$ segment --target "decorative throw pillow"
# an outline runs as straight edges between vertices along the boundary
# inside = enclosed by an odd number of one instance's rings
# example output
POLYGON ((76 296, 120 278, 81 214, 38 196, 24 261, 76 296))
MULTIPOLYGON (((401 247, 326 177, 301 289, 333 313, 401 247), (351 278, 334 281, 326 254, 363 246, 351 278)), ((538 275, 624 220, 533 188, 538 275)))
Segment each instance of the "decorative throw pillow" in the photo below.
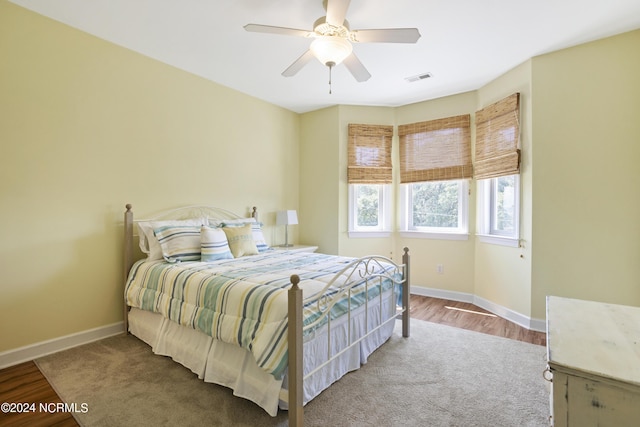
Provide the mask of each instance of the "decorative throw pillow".
POLYGON ((227 227, 222 228, 226 235, 231 252, 235 258, 250 255, 256 255, 259 253, 253 238, 251 227, 251 224, 247 224, 243 226, 227 227))
POLYGON ((219 224, 223 227, 235 227, 244 225, 251 224, 252 236, 258 250, 261 253, 271 248, 269 246, 266 242, 262 229, 263 224, 254 220, 256 219, 250 218, 245 219, 231 220, 226 220, 219 224))
POLYGON ((139 245, 142 252, 148 255, 147 260, 159 260, 163 259, 162 249, 154 233, 154 229, 157 228, 172 225, 176 225, 199 226, 205 223, 206 218, 192 218, 194 219, 178 220, 148 221, 143 221, 137 222, 139 238, 139 245))
POLYGON ((266 242, 262 229, 262 223, 251 223, 252 235, 255 243, 259 252, 263 252, 271 248, 269 246, 266 242))
POLYGON ((233 257, 227 239, 225 232, 220 228, 213 228, 206 226, 201 226, 201 262, 207 262, 225 259, 232 259, 233 257))
POLYGON ((201 238, 200 234, 201 226, 175 225, 166 225, 154 229, 154 233, 162 250, 162 254, 164 259, 169 262, 190 261, 199 261, 201 257, 201 238))

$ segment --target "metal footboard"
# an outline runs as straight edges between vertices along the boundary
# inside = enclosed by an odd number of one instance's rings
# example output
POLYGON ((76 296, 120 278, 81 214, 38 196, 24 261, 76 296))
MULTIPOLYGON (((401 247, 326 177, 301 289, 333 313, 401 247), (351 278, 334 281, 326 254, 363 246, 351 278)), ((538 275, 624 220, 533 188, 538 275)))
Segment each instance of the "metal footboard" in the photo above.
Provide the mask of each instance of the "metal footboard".
POLYGON ((288 355, 289 421, 289 426, 300 426, 304 425, 303 394, 303 381, 324 367, 400 315, 402 319, 402 335, 407 338, 410 334, 409 319, 409 257, 408 248, 404 248, 403 263, 399 265, 387 258, 376 256, 362 258, 354 261, 337 274, 322 291, 303 302, 303 293, 300 287, 300 278, 296 275, 291 276, 292 285, 289 291, 288 355), (305 330, 314 328, 321 322, 326 322, 328 343, 327 360, 316 367, 304 376, 303 357, 303 337, 305 330), (332 355, 331 342, 331 308, 346 295, 347 297, 348 345, 336 353, 332 355), (365 334, 358 337, 351 337, 351 309, 352 291, 356 286, 365 288, 364 306, 365 310, 365 334), (392 312, 387 319, 384 318, 382 281, 391 280, 392 302, 397 300, 397 289, 400 285, 402 296, 401 309, 397 313, 396 304, 391 305, 392 312), (323 315, 308 325, 303 326, 303 311, 305 306, 316 302, 323 315), (369 304, 380 304, 378 324, 370 330, 368 320, 369 304), (380 288, 378 302, 372 302, 369 298, 370 285, 371 281, 379 281, 380 288), (324 291, 336 286, 341 289, 329 298, 324 291), (388 271, 381 272, 375 267, 381 267, 383 263, 394 266, 388 271))

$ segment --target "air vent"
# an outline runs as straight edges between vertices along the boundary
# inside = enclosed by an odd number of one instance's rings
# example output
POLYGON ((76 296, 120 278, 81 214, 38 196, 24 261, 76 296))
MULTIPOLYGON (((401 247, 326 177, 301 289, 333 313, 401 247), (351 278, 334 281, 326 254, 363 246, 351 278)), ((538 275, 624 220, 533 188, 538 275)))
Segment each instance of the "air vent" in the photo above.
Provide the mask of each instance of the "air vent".
POLYGON ((426 79, 433 77, 432 73, 428 72, 426 73, 425 73, 417 75, 410 77, 406 77, 405 80, 407 80, 409 82, 414 82, 426 79))

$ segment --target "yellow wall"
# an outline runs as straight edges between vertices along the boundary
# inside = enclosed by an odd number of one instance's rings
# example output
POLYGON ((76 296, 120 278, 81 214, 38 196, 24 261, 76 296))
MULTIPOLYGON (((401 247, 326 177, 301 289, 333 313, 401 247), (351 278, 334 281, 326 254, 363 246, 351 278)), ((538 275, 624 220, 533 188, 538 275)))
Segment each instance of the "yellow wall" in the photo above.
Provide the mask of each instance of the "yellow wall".
MULTIPOLYGON (((412 261, 411 272, 412 286, 433 288, 453 292, 472 294, 474 281, 473 274, 474 255, 475 211, 475 192, 471 191, 469 198, 469 240, 460 241, 416 238, 398 238, 396 252, 401 251, 403 247, 409 247, 412 261), (443 274, 437 274, 437 264, 443 265, 443 274)), ((472 121, 473 114, 476 109, 476 92, 469 92, 461 94, 404 106, 397 109, 397 125, 407 124, 471 113, 472 121)), ((399 186, 395 188, 399 195, 399 186)))
POLYGON ((632 32, 549 54, 533 59, 533 201, 532 205, 533 227, 532 314, 538 317, 544 317, 544 295, 554 295, 640 306, 640 143, 640 30, 632 32))
MULTIPOLYGON (((533 188, 532 187, 532 153, 537 142, 532 140, 532 122, 531 109, 533 100, 531 93, 531 61, 526 61, 477 91, 478 96, 476 111, 516 92, 520 93, 520 138, 521 160, 520 187, 521 200, 520 209, 520 248, 515 248, 485 243, 475 238, 474 291, 475 295, 526 316, 531 316, 531 270, 532 266, 531 247, 532 220, 531 213, 533 188)), ((472 185, 477 190, 477 180, 472 185)))
POLYGON ((297 207, 299 190, 299 118, 296 114, 197 77, 116 46, 0 0, 0 202, 0 352, 68 334, 118 322, 122 319, 122 216, 125 203, 133 203, 135 215, 142 216, 186 204, 212 204, 246 214, 254 204, 260 208, 269 240, 273 237, 274 212, 284 206, 297 207))
POLYGON ((338 128, 339 112, 339 107, 332 107, 301 115, 300 125, 300 177, 299 242, 303 244, 317 245, 322 253, 339 254, 339 247, 338 236, 340 200, 338 196, 338 183, 333 177, 339 177, 339 154, 338 150, 339 132, 338 128))
POLYGON ((532 318, 544 319, 544 297, 549 294, 640 305, 640 202, 637 196, 640 180, 638 169, 640 128, 640 55, 640 30, 531 59, 477 91, 396 108, 339 106, 299 115, 205 80, 108 43, 0 0, 0 204, 0 352, 120 321, 122 316, 122 216, 124 203, 132 203, 138 217, 185 204, 213 204, 246 214, 253 205, 259 206, 268 241, 282 243, 282 229, 273 226, 277 209, 297 208, 301 225, 292 227, 292 241, 319 245, 322 252, 357 256, 374 252, 399 258, 402 246, 411 247, 413 285, 475 295, 532 318), (472 112, 518 90, 522 95, 522 249, 482 244, 475 239, 475 185, 470 186, 470 240, 461 242, 393 237, 386 239, 349 239, 347 235, 346 135, 348 122, 401 124, 472 112), (436 264, 444 264, 444 275, 436 274, 436 264))

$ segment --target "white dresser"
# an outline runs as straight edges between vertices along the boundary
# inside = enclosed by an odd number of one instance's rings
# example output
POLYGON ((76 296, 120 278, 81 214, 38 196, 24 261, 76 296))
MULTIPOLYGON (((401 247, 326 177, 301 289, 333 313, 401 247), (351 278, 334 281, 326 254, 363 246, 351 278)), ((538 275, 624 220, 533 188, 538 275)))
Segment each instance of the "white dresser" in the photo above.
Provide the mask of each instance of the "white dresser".
POLYGON ((547 350, 548 364, 552 374, 551 419, 554 427, 586 427, 590 426, 613 427, 640 426, 640 308, 549 296, 547 300, 547 350))

